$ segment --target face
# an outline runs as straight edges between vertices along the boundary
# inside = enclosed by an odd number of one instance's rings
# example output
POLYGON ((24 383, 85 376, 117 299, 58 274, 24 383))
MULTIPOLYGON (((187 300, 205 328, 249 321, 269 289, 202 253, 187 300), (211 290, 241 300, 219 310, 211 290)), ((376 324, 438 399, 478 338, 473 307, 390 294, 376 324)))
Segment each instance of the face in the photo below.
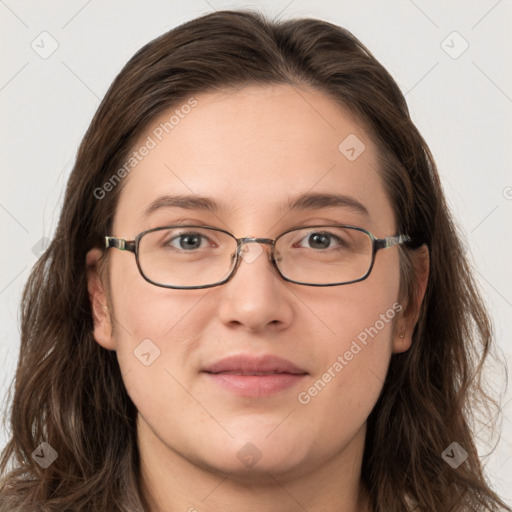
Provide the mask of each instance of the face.
MULTIPOLYGON (((105 348, 116 351, 126 388, 139 412, 138 425, 141 440, 171 462, 181 461, 239 476, 262 473, 301 476, 351 452, 362 454, 366 421, 382 389, 391 354, 408 349, 407 334, 403 340, 394 323, 399 317, 399 262, 397 246, 379 251, 370 277, 360 282, 342 286, 310 287, 284 281, 268 259, 269 245, 248 244, 237 272, 229 282, 209 289, 181 290, 157 287, 144 280, 137 268, 134 254, 110 248, 108 269, 111 299, 109 315, 96 308, 95 339, 105 348)), ((238 238, 246 236, 273 238, 293 227, 323 224, 347 224, 364 228, 380 239, 395 234, 395 218, 377 168, 377 149, 365 131, 346 111, 316 90, 283 86, 250 87, 237 92, 196 95, 196 106, 182 110, 167 134, 162 127, 178 106, 156 120, 133 150, 147 143, 149 137, 156 143, 124 179, 111 235, 133 240, 138 233, 151 228, 176 224, 206 225, 226 229, 238 238), (349 205, 288 209, 287 203, 302 194, 340 194, 362 204, 368 213, 349 205), (145 211, 159 197, 176 195, 207 196, 218 204, 216 211, 162 205, 146 216, 145 211)), ((97 303, 105 304, 106 285, 90 277, 90 290, 97 303)))

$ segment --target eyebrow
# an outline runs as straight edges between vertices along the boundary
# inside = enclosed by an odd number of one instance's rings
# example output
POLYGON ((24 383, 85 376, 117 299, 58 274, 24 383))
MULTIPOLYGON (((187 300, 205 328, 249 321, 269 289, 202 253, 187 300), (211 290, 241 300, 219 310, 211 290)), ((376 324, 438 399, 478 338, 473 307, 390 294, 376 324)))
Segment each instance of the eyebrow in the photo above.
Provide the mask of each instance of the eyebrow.
POLYGON ((292 198, 283 206, 281 210, 302 210, 317 209, 337 207, 341 207, 352 210, 369 218, 369 213, 367 209, 363 204, 353 197, 339 194, 315 193, 305 193, 292 198))
MULTIPOLYGON (((330 208, 345 208, 351 210, 364 216, 369 218, 369 213, 366 207, 356 199, 350 196, 337 194, 319 193, 304 193, 291 198, 284 204, 280 207, 280 214, 287 211, 308 210, 330 208)), ((178 208, 216 213, 222 210, 227 211, 228 209, 225 203, 217 203, 213 198, 196 195, 164 195, 156 199, 144 210, 143 215, 145 217, 162 208, 178 208)))

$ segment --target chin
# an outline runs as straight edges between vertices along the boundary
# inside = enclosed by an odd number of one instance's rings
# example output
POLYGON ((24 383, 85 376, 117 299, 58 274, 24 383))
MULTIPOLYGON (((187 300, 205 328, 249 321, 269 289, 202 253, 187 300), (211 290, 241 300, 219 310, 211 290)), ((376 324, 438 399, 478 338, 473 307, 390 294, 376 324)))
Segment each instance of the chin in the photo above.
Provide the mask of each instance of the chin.
POLYGON ((307 464, 307 453, 304 449, 304 441, 288 436, 285 443, 278 435, 273 440, 273 434, 266 438, 267 432, 253 436, 247 435, 238 436, 213 448, 212 443, 203 454, 207 456, 199 457, 195 460, 196 464, 210 471, 223 475, 229 474, 230 479, 259 483, 269 481, 276 482, 271 477, 286 474, 291 475, 303 473, 307 464))
POLYGON ((211 465, 207 463, 203 463, 202 467, 213 473, 217 474, 224 477, 228 476, 230 480, 249 485, 274 484, 281 477, 294 478, 305 472, 305 462, 298 465, 292 464, 286 459, 266 461, 263 457, 252 466, 246 465, 240 462, 230 464, 228 463, 211 465))

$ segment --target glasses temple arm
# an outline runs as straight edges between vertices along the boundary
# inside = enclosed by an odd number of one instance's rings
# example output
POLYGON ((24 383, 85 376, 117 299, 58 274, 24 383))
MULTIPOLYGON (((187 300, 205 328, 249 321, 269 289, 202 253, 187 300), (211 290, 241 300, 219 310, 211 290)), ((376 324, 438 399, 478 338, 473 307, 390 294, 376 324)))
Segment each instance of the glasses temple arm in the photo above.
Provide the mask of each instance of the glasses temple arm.
POLYGON ((400 235, 396 236, 391 236, 384 239, 375 239, 375 249, 377 250, 394 246, 395 245, 400 244, 411 241, 411 237, 407 235, 400 235))
POLYGON ((107 249, 112 247, 116 248, 120 250, 124 250, 132 252, 135 252, 135 241, 126 241, 125 239, 113 237, 105 236, 105 248, 107 249))

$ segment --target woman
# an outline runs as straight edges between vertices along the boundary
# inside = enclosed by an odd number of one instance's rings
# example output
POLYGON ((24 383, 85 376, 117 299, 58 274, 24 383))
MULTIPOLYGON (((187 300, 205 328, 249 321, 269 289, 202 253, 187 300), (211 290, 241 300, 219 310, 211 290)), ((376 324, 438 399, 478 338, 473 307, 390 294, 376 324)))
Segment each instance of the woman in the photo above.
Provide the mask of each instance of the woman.
POLYGON ((390 75, 354 36, 335 25, 311 19, 272 23, 256 13, 221 11, 190 21, 147 44, 130 60, 109 89, 80 146, 54 240, 35 267, 24 292, 21 355, 15 379, 11 438, 2 458, 1 510, 159 511, 427 511, 510 510, 486 484, 470 428, 470 408, 486 397, 479 385, 480 367, 492 345, 490 322, 475 287, 442 192, 433 158, 410 118, 404 98, 390 75))

